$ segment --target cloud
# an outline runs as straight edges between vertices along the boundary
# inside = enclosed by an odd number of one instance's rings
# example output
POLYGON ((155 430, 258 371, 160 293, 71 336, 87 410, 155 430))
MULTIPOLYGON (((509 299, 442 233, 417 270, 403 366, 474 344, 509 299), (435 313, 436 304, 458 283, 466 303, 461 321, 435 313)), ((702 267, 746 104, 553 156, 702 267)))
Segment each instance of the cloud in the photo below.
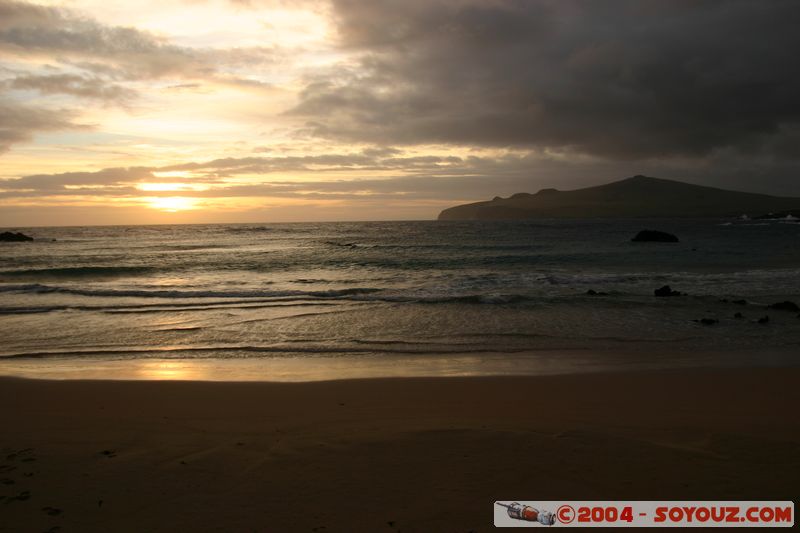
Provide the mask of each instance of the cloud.
POLYGON ((157 80, 178 81, 172 86, 197 87, 204 83, 233 86, 241 89, 262 91, 271 88, 270 84, 240 73, 255 70, 278 63, 281 52, 273 47, 264 46, 221 48, 195 48, 178 46, 157 35, 129 27, 105 25, 79 12, 66 8, 39 5, 15 0, 0 0, 0 58, 4 79, 0 79, 0 95, 4 100, 0 113, 0 153, 7 151, 12 144, 29 141, 38 132, 77 128, 73 120, 82 109, 49 111, 41 102, 16 103, 9 97, 10 91, 35 91, 46 97, 64 95, 75 98, 98 101, 108 105, 131 106, 139 96, 142 83, 157 80))
POLYGON ((173 45, 151 34, 134 28, 105 25, 67 9, 43 6, 12 0, 0 0, 0 53, 15 56, 71 57, 91 61, 109 61, 126 77, 131 79, 156 77, 176 73, 201 72, 209 67, 197 59, 191 50, 173 45))
POLYGON ((34 134, 41 131, 51 131, 69 129, 82 129, 87 127, 73 122, 77 114, 71 111, 38 107, 34 108, 17 102, 0 98, 0 154, 6 152, 12 144, 31 140, 34 134))
MULTIPOLYGON (((90 195, 95 196, 112 196, 175 195, 175 191, 144 191, 136 187, 147 183, 170 182, 190 185, 189 189, 180 191, 181 196, 212 197, 246 197, 343 198, 356 199, 389 197, 424 198, 449 196, 458 179, 484 177, 489 170, 501 181, 506 173, 510 179, 518 181, 522 174, 508 169, 522 163, 519 157, 507 157, 505 170, 499 160, 474 157, 464 158, 452 156, 402 156, 398 150, 390 148, 372 148, 359 152, 312 155, 228 158, 159 167, 110 168, 99 171, 31 175, 13 179, 0 180, 0 197, 10 198, 90 195), (298 172, 313 172, 320 175, 317 180, 288 181, 283 175, 298 172), (342 172, 353 173, 353 177, 341 179, 342 172), (335 177, 323 177, 327 173, 335 173, 335 177), (252 176, 265 176, 255 182, 252 176), (186 176, 174 175, 179 172, 188 172, 186 176), (171 177, 159 177, 169 172, 171 177)), ((478 180, 469 186, 465 180, 459 187, 462 192, 478 185, 478 180)))
POLYGON ((132 182, 153 178, 152 169, 141 167, 132 167, 130 168, 110 168, 92 172, 72 172, 52 174, 40 174, 27 176, 15 179, 0 181, 0 188, 9 190, 28 191, 34 191, 38 193, 55 192, 62 190, 69 186, 115 186, 119 184, 132 182))
POLYGON ((195 48, 176 45, 157 35, 131 27, 105 25, 79 12, 64 8, 38 5, 14 0, 0 0, 0 57, 36 58, 40 57, 87 70, 97 75, 119 80, 143 80, 163 78, 216 79, 221 82, 239 83, 254 82, 247 79, 239 79, 229 71, 244 68, 256 68, 276 63, 281 53, 275 46, 263 46, 220 48, 195 48))
POLYGON ((614 159, 704 157, 724 148, 743 153, 770 150, 800 122, 800 67, 795 56, 800 46, 800 3, 790 0, 763 2, 747 0, 624 0, 608 2, 581 0, 439 0, 375 1, 333 0, 341 47, 360 56, 358 65, 310 76, 292 115, 303 118, 312 134, 341 141, 364 141, 411 145, 429 143, 559 150, 614 159))
POLYGON ((563 158, 537 152, 517 152, 466 156, 410 155, 390 147, 374 147, 355 152, 293 156, 235 157, 157 167, 110 168, 98 171, 32 175, 0 181, 0 199, 32 199, 44 204, 56 205, 58 198, 81 197, 128 199, 157 196, 180 196, 204 199, 240 198, 284 198, 303 201, 322 200, 348 201, 360 205, 366 202, 387 201, 387 207, 415 201, 432 202, 429 217, 444 204, 478 200, 553 187, 567 190, 601 184, 641 173, 666 178, 739 190, 800 196, 796 177, 800 169, 800 163, 776 161, 772 158, 749 158, 733 154, 720 154, 703 166, 687 165, 685 161, 631 163, 591 157, 563 158), (174 183, 183 185, 179 190, 148 190, 143 186, 150 183, 174 183), (286 178, 299 172, 306 174, 302 181, 286 178))
POLYGON ((137 95, 136 91, 117 84, 110 84, 101 78, 94 76, 84 76, 72 74, 53 74, 51 75, 22 75, 5 82, 5 87, 18 90, 35 90, 42 94, 63 94, 109 102, 124 103, 132 99, 137 95))

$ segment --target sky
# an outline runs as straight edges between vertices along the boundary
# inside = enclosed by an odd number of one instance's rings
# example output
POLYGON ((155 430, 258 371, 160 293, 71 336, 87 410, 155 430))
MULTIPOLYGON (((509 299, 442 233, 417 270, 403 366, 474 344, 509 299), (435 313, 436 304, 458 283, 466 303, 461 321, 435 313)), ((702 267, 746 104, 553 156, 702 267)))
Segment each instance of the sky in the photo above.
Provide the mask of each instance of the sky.
POLYGON ((141 0, 60 0, 31 2, 0 0, 0 226, 433 219, 446 206, 553 187, 566 190, 605 183, 638 174, 746 191, 800 197, 800 2, 793 0, 141 0))

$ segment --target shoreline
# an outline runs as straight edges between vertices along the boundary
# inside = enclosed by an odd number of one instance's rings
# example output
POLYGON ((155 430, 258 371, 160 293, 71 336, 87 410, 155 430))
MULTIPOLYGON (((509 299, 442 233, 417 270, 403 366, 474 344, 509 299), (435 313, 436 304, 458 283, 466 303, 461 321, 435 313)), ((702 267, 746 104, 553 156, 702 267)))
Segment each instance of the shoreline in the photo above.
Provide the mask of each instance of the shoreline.
POLYGON ((257 382, 46 380, 0 378, 0 423, 4 429, 0 478, 13 481, 0 487, 7 500, 0 510, 0 531, 43 531, 59 525, 64 531, 173 531, 180 528, 196 531, 487 531, 492 529, 492 503, 497 499, 649 500, 791 499, 800 475, 800 423, 794 409, 800 402, 800 368, 716 368, 543 376, 380 378, 291 383, 257 382))
POLYGON ((749 349, 731 350, 688 349, 636 343, 635 347, 614 347, 576 348, 464 353, 376 353, 372 354, 258 357, 184 358, 91 358, 69 357, 37 358, 0 358, 0 380, 4 377, 52 380, 94 380, 252 382, 311 382, 354 379, 479 377, 576 375, 627 372, 668 371, 679 369, 726 368, 800 368, 800 360, 790 348, 772 348, 755 351, 749 349))

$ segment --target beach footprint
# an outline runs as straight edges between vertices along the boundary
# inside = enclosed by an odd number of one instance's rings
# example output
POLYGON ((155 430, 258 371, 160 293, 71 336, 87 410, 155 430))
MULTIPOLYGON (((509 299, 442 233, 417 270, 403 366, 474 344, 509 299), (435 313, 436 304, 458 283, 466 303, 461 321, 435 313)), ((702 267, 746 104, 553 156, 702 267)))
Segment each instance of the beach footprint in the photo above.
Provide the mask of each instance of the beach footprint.
POLYGON ((5 504, 9 504, 16 501, 25 501, 30 499, 31 495, 30 491, 23 491, 15 496, 9 496, 5 498, 5 504))

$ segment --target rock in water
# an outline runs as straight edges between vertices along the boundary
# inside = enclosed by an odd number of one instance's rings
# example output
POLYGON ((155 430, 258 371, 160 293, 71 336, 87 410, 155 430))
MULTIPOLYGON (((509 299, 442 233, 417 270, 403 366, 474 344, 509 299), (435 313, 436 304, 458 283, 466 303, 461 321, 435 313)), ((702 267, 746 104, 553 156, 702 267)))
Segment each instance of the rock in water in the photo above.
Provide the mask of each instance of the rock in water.
POLYGON ((781 310, 797 312, 800 311, 800 306, 793 302, 789 301, 782 302, 776 303, 768 306, 769 309, 781 310))
POLYGON ((0 233, 0 241, 5 242, 22 242, 33 241, 34 239, 22 233, 2 232, 4 233, 0 233))
POLYGON ((719 319, 707 318, 703 318, 699 320, 695 320, 695 322, 701 323, 701 324, 709 326, 714 325, 719 323, 719 319))
POLYGON ((669 285, 664 286, 655 290, 654 293, 655 296, 660 297, 679 296, 682 294, 678 291, 673 291, 669 285))
POLYGON ((592 289, 591 289, 586 292, 587 295, 594 296, 606 296, 609 294, 606 292, 600 291, 596 291, 592 289))
POLYGON ((672 234, 655 230, 641 230, 632 240, 632 242, 664 242, 675 243, 679 242, 678 237, 672 234))

